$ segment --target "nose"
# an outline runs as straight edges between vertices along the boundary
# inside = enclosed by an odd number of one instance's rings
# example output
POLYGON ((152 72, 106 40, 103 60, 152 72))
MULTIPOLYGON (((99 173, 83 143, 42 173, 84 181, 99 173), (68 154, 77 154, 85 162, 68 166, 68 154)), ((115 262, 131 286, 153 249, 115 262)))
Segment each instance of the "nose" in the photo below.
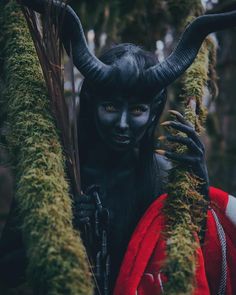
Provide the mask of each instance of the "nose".
POLYGON ((129 126, 128 121, 128 114, 127 110, 123 110, 118 121, 116 125, 116 128, 118 132, 122 132, 123 133, 128 130, 129 126))

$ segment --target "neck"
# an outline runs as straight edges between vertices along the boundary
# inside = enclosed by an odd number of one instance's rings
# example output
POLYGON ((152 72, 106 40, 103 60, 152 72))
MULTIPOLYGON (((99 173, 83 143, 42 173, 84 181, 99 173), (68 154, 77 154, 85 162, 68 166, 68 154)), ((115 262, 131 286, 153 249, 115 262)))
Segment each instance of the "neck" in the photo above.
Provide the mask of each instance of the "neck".
POLYGON ((88 149, 88 154, 87 160, 88 158, 89 163, 93 164, 94 163, 98 168, 107 169, 118 169, 120 168, 125 169, 129 169, 134 167, 138 156, 138 149, 132 149, 125 151, 117 151, 112 149, 107 145, 99 140, 95 145, 88 149))

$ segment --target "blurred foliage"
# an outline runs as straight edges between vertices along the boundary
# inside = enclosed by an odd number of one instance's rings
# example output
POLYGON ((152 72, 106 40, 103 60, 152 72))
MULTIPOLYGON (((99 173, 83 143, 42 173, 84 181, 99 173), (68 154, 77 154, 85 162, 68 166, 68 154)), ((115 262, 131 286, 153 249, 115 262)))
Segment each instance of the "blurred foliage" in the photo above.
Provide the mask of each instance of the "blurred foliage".
POLYGON ((209 145, 208 154, 210 179, 212 180, 212 184, 227 190, 234 195, 236 194, 236 135, 235 131, 236 121, 235 90, 236 64, 236 59, 235 55, 236 47, 236 30, 232 29, 225 32, 218 33, 219 49, 217 71, 220 78, 218 82, 219 88, 219 97, 211 104, 211 111, 208 117, 207 123, 209 138, 209 145))
POLYGON ((103 32, 106 32, 108 36, 108 45, 113 42, 132 42, 140 45, 144 45, 148 49, 153 49, 155 44, 154 42, 161 37, 166 30, 167 20, 168 16, 167 11, 167 2, 159 0, 141 0, 127 1, 123 0, 107 1, 87 1, 84 0, 80 1, 73 1, 69 2, 79 15, 82 23, 86 31, 92 28, 98 36, 103 32))

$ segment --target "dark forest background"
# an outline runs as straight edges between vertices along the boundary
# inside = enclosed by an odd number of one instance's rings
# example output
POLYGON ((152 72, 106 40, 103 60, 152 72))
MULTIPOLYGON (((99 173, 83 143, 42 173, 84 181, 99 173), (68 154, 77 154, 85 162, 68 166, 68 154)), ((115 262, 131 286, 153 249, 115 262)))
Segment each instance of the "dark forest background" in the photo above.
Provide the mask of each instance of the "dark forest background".
MULTIPOLYGON (((115 0, 111 1, 105 0, 75 0, 69 2, 79 15, 91 48, 98 56, 106 47, 110 47, 113 44, 124 42, 131 42, 141 46, 145 49, 150 50, 157 53, 160 59, 167 55, 175 45, 183 28, 183 21, 189 13, 192 4, 200 1, 178 0, 115 0)), ((213 101, 208 94, 204 97, 208 111, 208 115, 207 119, 206 130, 203 135, 203 140, 206 146, 207 154, 207 159, 211 185, 221 188, 236 196, 236 105, 235 101, 236 83, 236 28, 216 34, 215 38, 218 45, 217 64, 219 94, 213 101)), ((0 155, 1 159, 0 172, 0 223, 2 224, 5 219, 12 193, 12 180, 10 169, 3 163, 8 163, 7 155, 2 147, 0 147, 0 155)), ((206 9, 206 13, 218 12, 222 12, 236 9, 236 1, 218 0, 206 1, 202 2, 206 9)), ((178 109, 180 104, 178 96, 179 86, 178 81, 169 91, 169 102, 167 108, 171 108, 178 109)), ((65 68, 65 88, 69 90, 70 84, 67 71, 68 67, 66 63, 65 68)), ((79 73, 75 72, 76 78, 76 83, 79 84, 81 80, 79 73)), ((4 134, 4 129, 0 131, 4 134)))

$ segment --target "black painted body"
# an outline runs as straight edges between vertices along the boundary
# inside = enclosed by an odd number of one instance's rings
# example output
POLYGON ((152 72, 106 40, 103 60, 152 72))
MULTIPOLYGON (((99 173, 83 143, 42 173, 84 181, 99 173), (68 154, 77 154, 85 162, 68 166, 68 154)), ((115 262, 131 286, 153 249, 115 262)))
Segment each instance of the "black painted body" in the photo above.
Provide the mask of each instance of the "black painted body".
MULTIPOLYGON (((163 184, 159 178, 156 183, 160 183, 153 195, 144 195, 146 186, 145 177, 142 178, 137 172, 140 163, 138 150, 132 150, 126 153, 113 152, 101 143, 88 150, 88 159, 81 168, 82 182, 84 191, 93 184, 99 185, 100 189, 100 198, 103 206, 109 210, 110 218, 110 226, 108 240, 108 247, 111 260, 111 274, 110 289, 112 290, 126 249, 131 236, 138 222, 148 207, 153 201, 157 197, 163 192, 163 184)), ((157 162, 161 172, 161 178, 165 175, 169 165, 161 157, 153 155, 153 161, 157 162)))

